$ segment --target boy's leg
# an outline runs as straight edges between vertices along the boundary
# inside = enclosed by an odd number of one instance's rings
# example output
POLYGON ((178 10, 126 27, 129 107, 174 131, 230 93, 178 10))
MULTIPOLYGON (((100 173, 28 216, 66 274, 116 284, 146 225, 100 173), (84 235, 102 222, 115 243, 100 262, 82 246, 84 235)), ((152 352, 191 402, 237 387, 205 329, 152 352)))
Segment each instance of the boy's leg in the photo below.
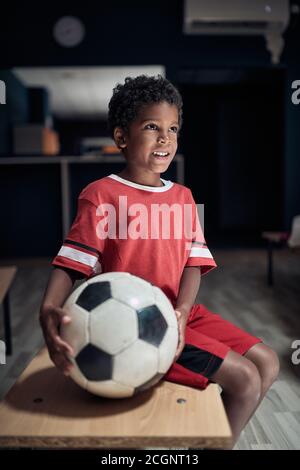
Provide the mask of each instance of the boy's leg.
POLYGON ((266 345, 262 343, 258 343, 251 347, 243 356, 252 361, 256 366, 259 372, 262 381, 261 400, 265 395, 266 393, 278 376, 280 368, 280 364, 278 356, 275 351, 266 345))
POLYGON ((255 345, 247 351, 244 355, 247 359, 251 360, 256 366, 259 372, 261 379, 261 393, 259 401, 251 416, 249 418, 246 425, 251 418, 260 404, 267 392, 278 376, 280 368, 280 364, 279 359, 277 355, 273 350, 263 343, 260 343, 255 345))
MULTIPOLYGON (((228 385, 228 378, 230 381, 230 373, 225 369, 235 367, 237 364, 234 351, 230 351, 227 355, 220 368, 211 378, 222 386, 223 390, 222 395, 223 401, 230 424, 231 424, 234 440, 235 443, 240 433, 252 417, 268 390, 277 377, 279 372, 279 362, 277 354, 269 347, 262 343, 258 343, 249 349, 244 356, 238 356, 252 362, 255 366, 259 374, 260 380, 260 390, 259 397, 256 403, 255 397, 253 393, 253 400, 254 408, 251 404, 251 399, 244 401, 243 397, 239 396, 237 387, 232 394, 230 383, 228 385), (240 405, 241 409, 237 409, 240 405)), ((250 381, 253 387, 257 380, 250 367, 249 371, 252 376, 250 381)), ((232 370, 232 372, 236 380, 237 374, 232 370)), ((245 367, 245 362, 242 360, 242 367, 245 367)), ((249 391, 251 395, 251 385, 249 391)), ((246 391, 247 387, 243 390, 246 391)))
POLYGON ((263 386, 263 380, 266 363, 271 357, 270 348, 262 344, 262 340, 248 333, 220 316, 210 311, 201 304, 195 304, 192 309, 186 328, 186 344, 181 355, 166 374, 165 379, 203 389, 212 381, 220 384, 223 390, 222 395, 225 407, 232 430, 234 442, 238 439, 240 433, 251 417, 263 397, 262 393, 267 385, 263 386))
POLYGON ((170 381, 203 389, 207 387, 210 382, 218 383, 222 388, 222 397, 224 405, 232 431, 234 445, 244 427, 254 412, 260 400, 261 394, 261 381, 259 373, 255 365, 249 360, 238 353, 231 350, 223 344, 215 340, 193 330, 187 327, 186 338, 188 342, 185 346, 181 355, 168 371, 164 378, 170 381))
POLYGON ((261 398, 261 379, 258 371, 256 367, 250 360, 231 350, 230 349, 218 370, 211 376, 211 381, 218 383, 222 388, 222 398, 229 422, 232 430, 233 438, 233 445, 235 444, 241 432, 253 414, 259 403, 261 398))
MULTIPOLYGON (((265 394, 278 375, 279 369, 279 361, 276 353, 266 345, 262 343, 262 340, 248 333, 220 316, 208 310, 204 305, 197 304, 192 308, 192 312, 188 325, 195 331, 200 332, 217 340, 231 349, 223 361, 222 365, 216 374, 211 375, 211 379, 222 385, 221 381, 224 381, 223 374, 225 377, 225 383, 223 389, 222 398, 224 398, 224 404, 230 417, 233 416, 233 421, 232 426, 237 428, 236 435, 238 435, 238 430, 239 424, 235 422, 237 416, 234 410, 234 406, 231 402, 231 397, 232 393, 227 379, 230 378, 230 372, 227 372, 227 366, 231 367, 230 360, 235 361, 239 366, 249 369, 248 379, 253 382, 252 385, 255 389, 255 383, 260 382, 260 396, 256 404, 246 420, 238 412, 238 417, 245 426, 259 405, 265 394), (259 375, 257 378, 257 371, 259 375), (221 377, 217 374, 220 373, 221 377)), ((232 371, 237 378, 238 374, 232 370, 232 371)), ((251 408, 251 404, 248 403, 249 407, 251 408)))
POLYGON ((261 387, 261 380, 256 366, 250 361, 239 354, 233 351, 225 344, 194 330, 187 326, 186 331, 186 344, 182 352, 176 363, 174 363, 165 376, 166 380, 203 389, 212 381, 220 384, 223 390, 222 396, 224 404, 232 430, 234 442, 236 441, 242 429, 252 414, 257 404, 260 397, 261 387))

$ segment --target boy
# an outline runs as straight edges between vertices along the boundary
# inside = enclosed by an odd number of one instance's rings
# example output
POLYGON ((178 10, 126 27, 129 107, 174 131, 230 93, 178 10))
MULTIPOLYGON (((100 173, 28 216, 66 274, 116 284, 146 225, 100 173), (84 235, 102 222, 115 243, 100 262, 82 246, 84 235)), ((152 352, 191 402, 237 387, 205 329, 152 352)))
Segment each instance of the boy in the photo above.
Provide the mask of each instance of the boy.
MULTIPOLYGON (((235 441, 279 373, 279 362, 276 354, 259 339, 238 328, 218 315, 209 311, 204 305, 194 303, 200 284, 201 276, 216 266, 203 237, 197 216, 196 207, 190 189, 159 177, 165 172, 176 154, 178 133, 182 124, 182 99, 177 89, 167 80, 160 76, 152 78, 142 75, 133 79, 126 77, 124 85, 118 84, 114 89, 109 105, 108 125, 111 135, 126 158, 126 166, 118 175, 112 174, 96 181, 84 188, 79 197, 77 215, 62 247, 53 261, 54 269, 51 275, 41 308, 40 320, 51 359, 66 375, 72 366, 65 353, 73 353, 72 348, 59 337, 59 325, 71 321, 61 307, 71 291, 75 280, 81 277, 89 277, 101 272, 122 271, 129 272, 145 279, 161 288, 172 302, 177 316, 179 332, 179 343, 174 362, 164 379, 204 389, 212 381, 222 386, 222 397, 235 441), (160 233, 156 223, 147 219, 148 224, 136 224, 136 215, 151 211, 158 204, 164 204, 165 209, 175 204, 177 208, 192 207, 191 220, 193 235, 185 232, 178 237, 174 232, 166 237, 160 233), (119 217, 126 202, 126 220, 119 217), (116 216, 113 223, 108 214, 116 216), (129 227, 132 232, 134 236, 128 237, 129 227)), ((183 228, 180 220, 175 229, 183 228)))

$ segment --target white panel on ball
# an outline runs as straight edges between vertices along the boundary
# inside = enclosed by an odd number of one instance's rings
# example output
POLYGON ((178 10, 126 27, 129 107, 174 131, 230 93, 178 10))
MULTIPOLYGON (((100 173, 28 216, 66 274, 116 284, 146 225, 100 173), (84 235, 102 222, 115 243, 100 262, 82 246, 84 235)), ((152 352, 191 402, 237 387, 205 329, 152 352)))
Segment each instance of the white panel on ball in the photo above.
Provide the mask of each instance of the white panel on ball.
POLYGON ((132 284, 126 279, 119 279, 112 283, 111 287, 112 291, 112 297, 124 303, 129 305, 133 308, 138 310, 153 304, 154 302, 154 298, 151 284, 138 278, 135 276, 131 276, 132 284))
POLYGON ((123 304, 112 298, 107 300, 90 312, 90 342, 99 348, 112 355, 116 354, 132 344, 138 337, 138 324, 135 310, 128 306, 123 304))
POLYGON ((99 278, 99 275, 94 276, 87 280, 86 282, 89 284, 91 284, 95 282, 104 281, 113 281, 119 279, 124 279, 124 277, 128 277, 132 276, 128 273, 124 272, 107 272, 109 273, 105 273, 101 274, 101 278, 99 278))
POLYGON ((149 380, 157 373, 158 367, 158 354, 157 347, 138 339, 133 345, 114 357, 113 379, 117 382, 127 384, 134 387, 138 387, 140 386, 149 380))
POLYGON ((106 397, 113 398, 123 398, 127 397, 132 396, 134 392, 134 388, 126 385, 117 383, 112 380, 101 381, 100 382, 94 381, 87 381, 87 390, 92 393, 106 397))

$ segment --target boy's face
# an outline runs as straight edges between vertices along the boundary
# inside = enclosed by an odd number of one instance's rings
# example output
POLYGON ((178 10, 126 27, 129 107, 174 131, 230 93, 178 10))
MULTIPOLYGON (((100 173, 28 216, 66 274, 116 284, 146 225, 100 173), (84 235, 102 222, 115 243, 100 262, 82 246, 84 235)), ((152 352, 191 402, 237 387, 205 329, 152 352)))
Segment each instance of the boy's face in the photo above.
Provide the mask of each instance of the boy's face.
POLYGON ((154 103, 156 104, 143 105, 141 108, 137 118, 130 124, 128 133, 124 133, 123 129, 115 128, 115 139, 118 146, 123 148, 128 167, 143 171, 158 173, 166 171, 176 153, 177 147, 177 134, 179 130, 178 113, 177 107, 166 102, 154 103), (167 156, 156 156, 153 152, 167 152, 167 156))

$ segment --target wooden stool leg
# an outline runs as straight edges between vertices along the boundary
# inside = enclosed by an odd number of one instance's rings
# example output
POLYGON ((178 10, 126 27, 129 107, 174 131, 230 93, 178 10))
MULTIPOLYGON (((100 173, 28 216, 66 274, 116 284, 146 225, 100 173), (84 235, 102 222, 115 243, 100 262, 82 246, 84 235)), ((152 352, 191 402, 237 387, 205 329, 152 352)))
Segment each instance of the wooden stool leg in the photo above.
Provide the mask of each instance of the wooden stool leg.
POLYGON ((7 355, 11 355, 12 353, 12 340, 11 333, 10 314, 10 310, 9 293, 7 293, 3 301, 4 321, 5 340, 6 346, 6 351, 7 355))

